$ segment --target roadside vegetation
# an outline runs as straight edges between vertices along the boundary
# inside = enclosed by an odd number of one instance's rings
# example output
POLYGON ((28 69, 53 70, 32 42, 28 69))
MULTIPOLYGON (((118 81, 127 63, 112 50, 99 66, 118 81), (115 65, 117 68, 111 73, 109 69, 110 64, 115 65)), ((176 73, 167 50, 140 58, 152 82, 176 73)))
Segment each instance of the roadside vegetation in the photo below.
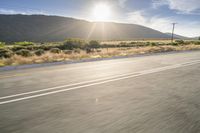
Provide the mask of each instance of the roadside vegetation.
POLYGON ((94 40, 90 41, 87 41, 79 39, 68 39, 63 42, 49 43, 22 42, 8 43, 0 42, 0 66, 15 65, 30 64, 37 63, 52 62, 72 60, 78 60, 90 58, 104 58, 116 56, 125 56, 137 54, 151 53, 166 52, 173 51, 196 50, 200 50, 200 41, 189 41, 177 40, 173 43, 162 41, 134 41, 117 41, 119 42, 110 41, 109 43, 105 42, 99 42, 94 40))

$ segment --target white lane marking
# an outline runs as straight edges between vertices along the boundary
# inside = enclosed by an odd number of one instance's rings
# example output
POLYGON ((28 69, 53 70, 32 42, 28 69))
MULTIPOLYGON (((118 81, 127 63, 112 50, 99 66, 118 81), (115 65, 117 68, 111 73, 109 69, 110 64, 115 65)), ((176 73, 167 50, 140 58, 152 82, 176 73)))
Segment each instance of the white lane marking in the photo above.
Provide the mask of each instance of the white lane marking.
MULTIPOLYGON (((149 74, 163 71, 173 69, 182 67, 189 66, 200 63, 200 60, 195 60, 197 61, 185 62, 187 63, 177 64, 173 65, 164 67, 156 68, 148 70, 140 71, 142 72, 136 72, 140 74, 130 75, 129 73, 129 76, 121 77, 117 77, 113 79, 109 79, 105 81, 95 82, 97 83, 92 83, 84 85, 76 86, 77 87, 72 87, 65 89, 58 90, 44 93, 40 94, 38 94, 30 96, 19 98, 14 99, 1 102, 0 101, 0 105, 7 104, 7 103, 11 103, 24 100, 35 98, 48 95, 52 94, 61 93, 59 92, 64 92, 72 90, 74 90, 87 87, 97 85, 111 82, 125 79, 136 77, 149 74)), ((60 86, 56 88, 62 87, 60 86)))
POLYGON ((53 87, 45 89, 41 89, 36 91, 32 91, 23 93, 16 94, 2 97, 0 97, 0 100, 11 98, 25 95, 33 94, 41 92, 49 91, 62 88, 67 87, 75 86, 77 85, 81 85, 89 83, 96 82, 109 79, 116 78, 120 77, 134 74, 139 73, 137 72, 133 73, 125 74, 120 74, 115 76, 111 76, 106 78, 102 78, 94 80, 87 81, 76 83, 65 85, 53 87))
MULTIPOLYGON (((118 78, 124 76, 134 75, 140 73, 145 73, 145 71, 151 71, 149 70, 145 70, 143 71, 137 72, 125 74, 115 75, 117 76, 112 76, 105 78, 98 79, 94 80, 87 81, 71 84, 65 85, 53 87, 45 89, 41 89, 36 91, 32 91, 23 93, 16 94, 2 97, 0 97, 0 100, 11 98, 16 97, 27 95, 31 94, 35 94, 36 93, 49 91, 62 88, 66 87, 70 87, 78 85, 81 85, 89 83, 96 82, 109 79, 118 78)), ((160 68, 155 68, 158 69, 162 69, 160 68)))

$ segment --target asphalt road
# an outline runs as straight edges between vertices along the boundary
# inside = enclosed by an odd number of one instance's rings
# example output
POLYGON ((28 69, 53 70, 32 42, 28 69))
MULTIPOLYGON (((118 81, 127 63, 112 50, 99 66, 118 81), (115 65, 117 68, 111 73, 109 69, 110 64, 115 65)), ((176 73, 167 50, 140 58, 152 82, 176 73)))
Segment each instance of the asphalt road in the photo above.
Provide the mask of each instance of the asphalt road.
POLYGON ((47 67, 8 71, 0 73, 0 133, 200 133, 200 51, 192 52, 188 52, 165 54, 161 54, 139 57, 110 60, 63 65, 47 67))

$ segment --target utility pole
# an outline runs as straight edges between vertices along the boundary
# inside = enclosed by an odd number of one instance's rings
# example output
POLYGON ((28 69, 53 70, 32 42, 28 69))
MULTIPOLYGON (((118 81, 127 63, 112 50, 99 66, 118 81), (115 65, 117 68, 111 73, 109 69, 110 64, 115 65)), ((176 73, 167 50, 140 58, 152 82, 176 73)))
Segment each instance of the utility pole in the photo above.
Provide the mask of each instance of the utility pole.
POLYGON ((174 38, 174 34, 175 26, 177 23, 172 23, 173 27, 172 30, 171 43, 173 43, 174 38))

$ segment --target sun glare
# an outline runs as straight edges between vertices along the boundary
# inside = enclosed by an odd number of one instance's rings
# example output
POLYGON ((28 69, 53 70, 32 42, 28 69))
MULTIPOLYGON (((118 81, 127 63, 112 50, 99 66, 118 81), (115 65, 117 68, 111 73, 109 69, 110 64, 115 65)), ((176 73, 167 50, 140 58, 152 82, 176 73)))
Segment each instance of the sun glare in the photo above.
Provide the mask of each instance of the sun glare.
POLYGON ((111 10, 109 5, 105 3, 100 3, 96 5, 93 10, 93 17, 94 21, 108 21, 110 18, 111 14, 111 10))

